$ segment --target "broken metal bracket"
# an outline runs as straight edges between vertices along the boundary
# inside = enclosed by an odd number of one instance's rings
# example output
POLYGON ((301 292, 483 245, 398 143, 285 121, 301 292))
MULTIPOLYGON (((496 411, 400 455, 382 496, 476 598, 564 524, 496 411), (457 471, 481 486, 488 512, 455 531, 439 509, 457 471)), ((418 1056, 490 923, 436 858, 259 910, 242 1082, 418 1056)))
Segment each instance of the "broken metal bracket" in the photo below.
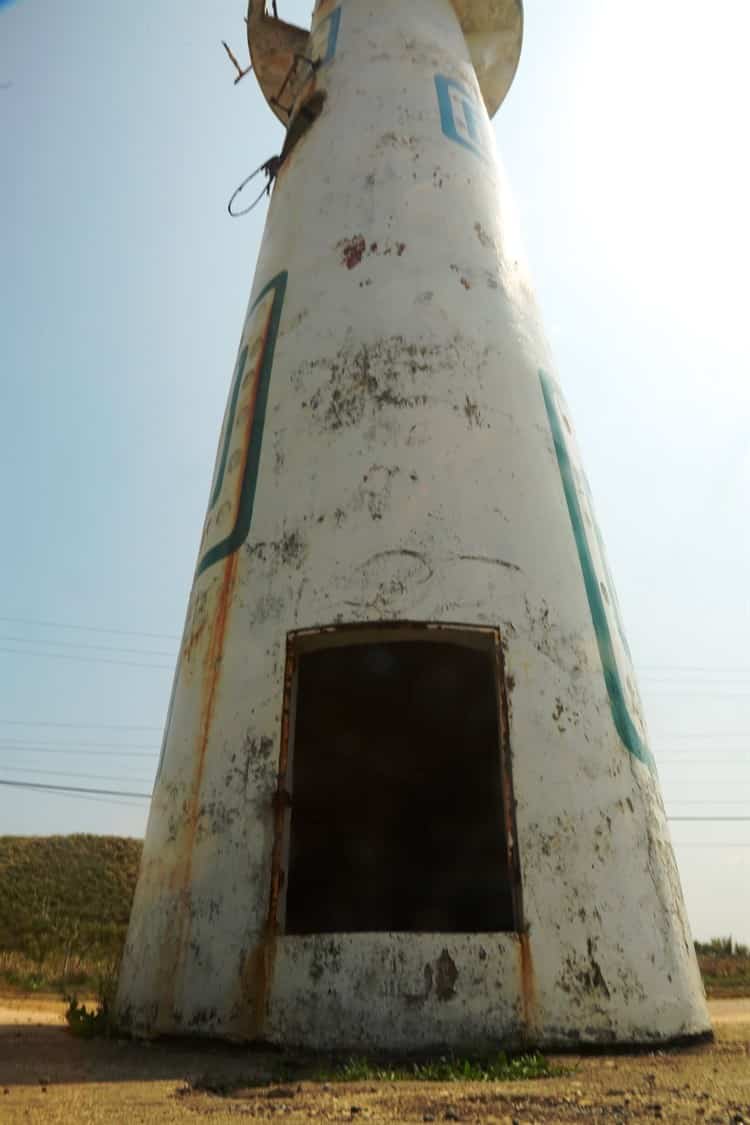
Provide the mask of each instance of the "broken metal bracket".
POLYGON ((237 76, 234 80, 234 84, 236 85, 253 69, 252 62, 243 70, 239 62, 226 41, 222 40, 222 44, 229 58, 237 72, 237 76))
POLYGON ((310 70, 311 75, 315 73, 320 65, 320 60, 313 60, 302 54, 295 53, 291 64, 287 71, 286 75, 277 95, 271 97, 270 102, 288 116, 290 114, 294 104, 294 97, 289 106, 282 105, 281 98, 300 62, 306 63, 310 70))

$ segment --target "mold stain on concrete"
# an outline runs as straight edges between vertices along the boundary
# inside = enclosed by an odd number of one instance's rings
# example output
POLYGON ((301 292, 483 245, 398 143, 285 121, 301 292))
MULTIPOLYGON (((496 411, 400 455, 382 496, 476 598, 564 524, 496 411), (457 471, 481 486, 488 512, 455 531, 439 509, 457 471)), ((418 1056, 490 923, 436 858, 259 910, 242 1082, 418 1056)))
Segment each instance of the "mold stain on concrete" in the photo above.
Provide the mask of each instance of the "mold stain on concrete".
POLYGON ((303 565, 307 556, 308 547, 305 538, 298 529, 284 531, 278 539, 249 543, 245 546, 249 556, 270 564, 270 570, 273 575, 281 569, 293 568, 298 571, 303 565))
POLYGON ((447 949, 443 949, 435 965, 435 990, 438 1000, 444 1002, 453 998, 456 993, 456 985, 459 974, 455 964, 447 949))
POLYGON ((429 405, 435 371, 450 367, 455 361, 454 351, 458 351, 458 340, 448 348, 409 342, 401 335, 381 338, 367 344, 344 344, 333 356, 304 362, 291 375, 291 385, 303 398, 301 404, 323 433, 334 433, 339 430, 362 426, 368 414, 376 422, 380 413, 388 409, 409 410, 429 405))
POLYGON ((481 413, 478 404, 474 401, 466 393, 464 405, 464 413, 469 424, 469 428, 480 427, 482 423, 481 413))

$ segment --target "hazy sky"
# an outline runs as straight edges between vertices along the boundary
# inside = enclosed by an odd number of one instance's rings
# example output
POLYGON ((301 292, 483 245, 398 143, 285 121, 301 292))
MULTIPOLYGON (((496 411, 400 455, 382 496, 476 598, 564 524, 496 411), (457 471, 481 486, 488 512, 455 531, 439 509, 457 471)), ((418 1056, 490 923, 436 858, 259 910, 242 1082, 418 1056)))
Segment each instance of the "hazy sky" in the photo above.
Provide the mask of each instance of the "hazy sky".
MULTIPOLYGON (((250 75, 237 88, 219 40, 226 37, 244 60, 244 0, 136 0, 126 5, 100 0, 0 0, 1 257, 0 402, 5 533, 0 575, 0 779, 143 792, 150 790, 224 406, 265 214, 263 205, 243 221, 226 216, 226 199, 245 174, 280 149, 283 134, 250 75)), ((695 936, 731 933, 750 942, 750 685, 747 503, 750 469, 746 264, 750 258, 748 145, 750 3, 733 0, 526 0, 525 42, 518 76, 495 121, 499 149, 514 187, 533 277, 590 478, 641 684, 668 812, 674 817, 724 818, 671 823, 695 936)), ((105 832, 142 835, 148 802, 115 802, 0 786, 0 833, 105 832)), ((282 17, 307 26, 309 4, 278 0, 282 17)))

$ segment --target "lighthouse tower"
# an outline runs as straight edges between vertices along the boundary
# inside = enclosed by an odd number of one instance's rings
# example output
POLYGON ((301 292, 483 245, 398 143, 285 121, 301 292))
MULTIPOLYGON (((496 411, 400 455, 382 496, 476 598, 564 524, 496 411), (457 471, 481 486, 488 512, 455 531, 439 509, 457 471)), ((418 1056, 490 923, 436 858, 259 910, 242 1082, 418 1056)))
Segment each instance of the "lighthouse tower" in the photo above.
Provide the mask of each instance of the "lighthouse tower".
POLYGON ((309 32, 276 20, 251 0, 247 28, 254 72, 270 107, 287 128, 218 445, 119 985, 118 1018, 137 1035, 196 1034, 328 1047, 663 1042, 708 1032, 707 1012, 628 648, 571 422, 543 335, 489 121, 509 88, 521 50, 521 0, 320 0, 309 32))

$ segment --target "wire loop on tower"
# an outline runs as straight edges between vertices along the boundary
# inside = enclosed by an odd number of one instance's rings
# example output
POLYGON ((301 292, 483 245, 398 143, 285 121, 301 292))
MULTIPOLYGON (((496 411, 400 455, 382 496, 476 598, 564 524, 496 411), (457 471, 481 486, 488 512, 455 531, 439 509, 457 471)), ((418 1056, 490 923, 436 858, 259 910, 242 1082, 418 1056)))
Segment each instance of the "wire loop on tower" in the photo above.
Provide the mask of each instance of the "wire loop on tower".
POLYGON ((235 190, 230 198, 227 207, 228 213, 233 217, 241 217, 249 213, 260 201, 264 195, 269 195, 272 182, 275 178, 280 164, 280 157, 274 156, 258 167, 247 177, 241 183, 235 190), (267 180, 265 185, 253 202, 243 209, 238 211, 233 210, 233 203, 249 183, 261 172, 265 173, 267 180))

